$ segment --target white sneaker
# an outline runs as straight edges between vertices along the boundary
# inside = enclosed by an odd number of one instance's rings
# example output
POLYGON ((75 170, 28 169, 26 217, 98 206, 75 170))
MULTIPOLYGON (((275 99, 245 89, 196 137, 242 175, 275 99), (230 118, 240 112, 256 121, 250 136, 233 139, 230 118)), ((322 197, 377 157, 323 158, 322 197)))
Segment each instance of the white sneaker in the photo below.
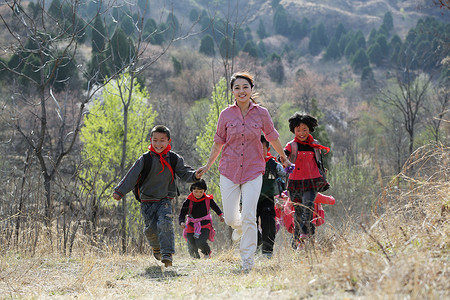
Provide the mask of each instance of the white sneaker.
POLYGON ((232 239, 233 241, 237 241, 241 238, 242 234, 242 228, 236 228, 235 230, 234 228, 232 235, 232 239))

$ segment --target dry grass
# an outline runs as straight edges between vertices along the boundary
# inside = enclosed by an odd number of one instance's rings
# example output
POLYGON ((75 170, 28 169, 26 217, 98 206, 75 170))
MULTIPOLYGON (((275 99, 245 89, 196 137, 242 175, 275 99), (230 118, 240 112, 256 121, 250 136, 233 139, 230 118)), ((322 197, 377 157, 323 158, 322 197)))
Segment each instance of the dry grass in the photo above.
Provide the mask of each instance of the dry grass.
POLYGON ((320 227, 317 243, 300 252, 295 252, 289 248, 289 240, 285 232, 278 235, 274 257, 270 260, 258 257, 255 268, 249 274, 239 271, 239 257, 237 247, 216 254, 209 260, 191 260, 185 252, 176 254, 173 267, 163 270, 159 264, 147 255, 124 256, 109 252, 95 253, 91 250, 79 249, 69 258, 53 254, 41 248, 32 258, 8 251, 3 251, 0 261, 0 298, 23 298, 27 299, 60 298, 103 299, 120 298, 150 299, 154 298, 177 299, 221 299, 228 298, 251 299, 265 299, 275 297, 279 299, 346 299, 450 299, 449 263, 449 211, 450 207, 449 168, 449 148, 429 146, 419 150, 405 169, 386 190, 372 224, 352 224, 352 219, 345 228, 360 228, 338 231, 329 225, 320 227))

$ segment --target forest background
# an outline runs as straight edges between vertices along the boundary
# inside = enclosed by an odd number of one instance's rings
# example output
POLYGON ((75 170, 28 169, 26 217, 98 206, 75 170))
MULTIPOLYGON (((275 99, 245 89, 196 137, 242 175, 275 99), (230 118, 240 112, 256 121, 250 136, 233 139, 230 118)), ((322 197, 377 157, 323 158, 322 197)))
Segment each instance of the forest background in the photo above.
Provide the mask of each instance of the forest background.
MULTIPOLYGON (((69 257, 81 252, 139 255, 150 253, 142 232, 143 225, 138 204, 131 194, 119 203, 111 198, 112 189, 149 144, 149 131, 155 124, 164 124, 172 130, 172 148, 195 168, 205 163, 209 153, 219 112, 233 101, 228 88, 230 75, 237 70, 247 70, 255 75, 259 102, 269 109, 283 144, 291 140, 287 119, 296 111, 308 112, 319 118, 320 127, 313 136, 333 150, 325 156, 331 188, 328 193, 336 197, 337 205, 325 207, 327 228, 318 232, 318 240, 329 247, 350 231, 363 232, 398 203, 400 195, 415 189, 402 175, 415 178, 422 169, 410 166, 426 156, 423 149, 441 149, 435 165, 443 165, 444 178, 448 175, 450 48, 449 3, 445 1, 323 1, 319 4, 313 1, 167 1, 139 0, 135 2, 54 0, 50 1, 5 1, 0 5, 1 31, 0 79, 1 83, 0 160, 4 188, 0 192, 0 250, 3 255, 14 253, 34 258, 37 253, 55 253, 69 257)), ((214 219, 217 231, 214 253, 223 253, 234 247, 230 240, 230 228, 214 219)), ((216 200, 221 204, 216 165, 205 178, 216 200)), ((176 214, 188 192, 188 185, 178 182, 181 193, 174 204, 176 214)), ((177 252, 187 252, 179 230, 177 226, 177 252)), ((448 193, 433 199, 448 211, 448 193)))

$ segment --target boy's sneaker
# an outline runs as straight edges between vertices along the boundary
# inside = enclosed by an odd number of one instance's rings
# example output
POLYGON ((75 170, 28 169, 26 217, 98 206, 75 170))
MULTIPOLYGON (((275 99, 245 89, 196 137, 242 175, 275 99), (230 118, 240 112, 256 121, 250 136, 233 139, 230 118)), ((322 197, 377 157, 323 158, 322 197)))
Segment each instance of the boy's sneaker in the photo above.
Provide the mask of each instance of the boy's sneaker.
POLYGON ((161 259, 161 257, 160 248, 152 248, 153 255, 156 260, 160 261, 161 259))
POLYGON ((234 228, 232 235, 232 239, 233 241, 237 241, 241 238, 242 234, 242 228, 240 227, 235 229, 234 228))
POLYGON ((210 250, 209 254, 204 254, 204 258, 206 259, 210 259, 211 257, 212 250, 211 252, 210 250))
POLYGON ((161 262, 164 263, 165 267, 169 267, 172 266, 172 254, 164 254, 163 253, 161 262))
POLYGON ((262 254, 265 258, 270 259, 272 258, 272 252, 262 252, 262 254))

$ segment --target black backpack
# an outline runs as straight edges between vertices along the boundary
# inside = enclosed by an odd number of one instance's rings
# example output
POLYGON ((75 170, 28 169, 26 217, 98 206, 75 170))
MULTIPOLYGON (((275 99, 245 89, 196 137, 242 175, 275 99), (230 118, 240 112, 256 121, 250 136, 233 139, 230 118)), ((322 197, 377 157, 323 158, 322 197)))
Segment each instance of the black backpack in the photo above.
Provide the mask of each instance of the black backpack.
MULTIPOLYGON (((144 167, 140 174, 136 183, 133 190, 133 194, 135 195, 136 200, 141 201, 140 196, 140 188, 148 175, 151 169, 152 165, 152 160, 150 152, 148 151, 143 155, 144 161, 144 167)), ((171 151, 168 152, 169 156, 170 164, 173 171, 175 170, 178 159, 177 155, 171 151)), ((177 187, 177 191, 178 193, 178 189, 177 187)))

